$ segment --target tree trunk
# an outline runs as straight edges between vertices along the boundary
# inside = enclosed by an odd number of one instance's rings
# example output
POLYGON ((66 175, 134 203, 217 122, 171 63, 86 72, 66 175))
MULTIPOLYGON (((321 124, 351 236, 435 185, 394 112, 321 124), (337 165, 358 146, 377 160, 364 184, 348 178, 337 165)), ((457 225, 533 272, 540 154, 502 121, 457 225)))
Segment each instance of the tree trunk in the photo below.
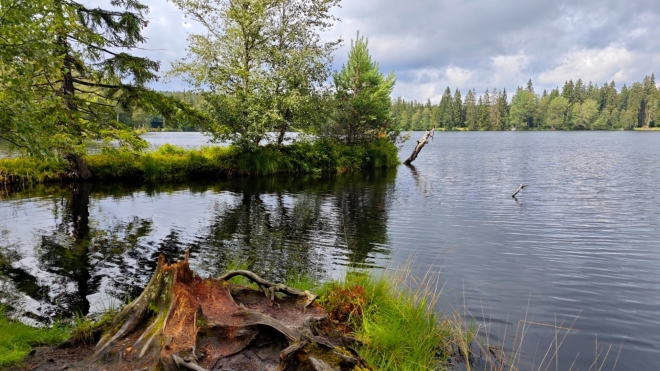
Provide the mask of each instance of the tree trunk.
POLYGON ((409 165, 415 160, 422 149, 428 142, 429 137, 433 138, 434 132, 434 128, 427 130, 424 135, 418 142, 415 148, 410 156, 404 163, 405 165, 409 165))
POLYGON ((92 173, 88 169, 86 162, 79 154, 73 153, 68 153, 65 157, 69 162, 70 169, 71 175, 74 179, 88 180, 92 177, 92 173))
POLYGON ((89 369, 122 370, 228 370, 353 370, 356 365, 367 366, 355 351, 351 351, 352 345, 328 318, 327 312, 313 302, 316 296, 309 292, 269 282, 249 271, 232 271, 219 278, 202 279, 190 270, 187 251, 184 260, 174 264, 166 264, 161 254, 152 278, 140 296, 120 311, 107 326, 108 330, 97 344, 92 357, 81 364, 68 368, 75 370, 89 369), (243 276, 255 283, 261 291, 233 284, 227 281, 236 276, 243 276), (279 292, 286 296, 275 296, 279 292))

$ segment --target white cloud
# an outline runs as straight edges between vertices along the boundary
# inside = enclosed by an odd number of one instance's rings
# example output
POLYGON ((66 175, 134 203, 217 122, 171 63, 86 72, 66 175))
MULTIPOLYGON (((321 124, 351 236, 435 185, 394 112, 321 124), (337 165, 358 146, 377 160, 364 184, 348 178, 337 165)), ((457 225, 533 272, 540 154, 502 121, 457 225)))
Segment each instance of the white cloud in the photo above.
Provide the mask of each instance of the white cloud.
POLYGON ((447 67, 444 74, 450 86, 457 86, 461 87, 465 85, 470 79, 474 74, 474 72, 470 70, 458 67, 447 67))
POLYGON ((526 79, 522 76, 529 63, 529 57, 523 53, 521 53, 514 55, 499 55, 491 58, 493 71, 492 72, 492 77, 491 84, 500 85, 510 83, 513 81, 517 83, 526 79))
POLYGON ((429 67, 417 69, 412 71, 412 77, 403 81, 397 81, 393 95, 394 97, 399 96, 409 99, 415 99, 424 102, 428 99, 437 104, 448 85, 453 91, 457 88, 463 91, 469 88, 468 84, 475 75, 474 71, 454 66, 442 69, 429 67))
POLYGON ((583 49, 569 52, 563 56, 559 65, 552 70, 543 72, 539 76, 540 82, 550 84, 560 85, 569 80, 574 80, 580 78, 585 81, 609 81, 613 79, 619 81, 626 79, 631 68, 634 68, 635 63, 640 57, 631 52, 624 47, 611 45, 603 49, 583 49))

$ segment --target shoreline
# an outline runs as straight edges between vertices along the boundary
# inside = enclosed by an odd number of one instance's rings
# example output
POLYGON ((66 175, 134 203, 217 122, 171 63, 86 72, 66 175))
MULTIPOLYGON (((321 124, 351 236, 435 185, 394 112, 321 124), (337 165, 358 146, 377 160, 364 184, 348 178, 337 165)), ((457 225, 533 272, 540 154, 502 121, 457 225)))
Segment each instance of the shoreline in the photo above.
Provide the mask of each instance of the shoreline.
MULTIPOLYGON (((100 153, 83 156, 92 175, 91 181, 123 181, 142 182, 229 178, 237 176, 256 175, 334 173, 347 173, 368 169, 396 167, 399 163, 397 147, 389 141, 381 140, 361 146, 348 146, 332 142, 297 143, 278 148, 272 145, 260 147, 253 151, 245 151, 236 146, 220 147, 204 147, 187 150, 177 146, 166 144, 153 151, 137 153, 113 149, 106 149, 100 153)), ((49 158, 41 160, 31 157, 0 158, 0 185, 11 186, 45 183, 63 183, 80 181, 71 170, 66 160, 49 158)))

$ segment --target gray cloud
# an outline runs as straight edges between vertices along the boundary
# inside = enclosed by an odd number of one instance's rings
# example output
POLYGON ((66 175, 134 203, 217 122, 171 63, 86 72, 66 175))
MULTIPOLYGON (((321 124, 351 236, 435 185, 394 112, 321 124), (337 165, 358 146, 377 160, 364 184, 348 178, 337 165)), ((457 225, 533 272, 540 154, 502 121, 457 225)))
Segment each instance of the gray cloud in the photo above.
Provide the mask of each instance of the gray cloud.
MULTIPOLYGON (((589 0, 583 1, 448 0, 434 1, 355 0, 345 1, 336 13, 342 20, 326 37, 331 38, 344 37, 344 46, 337 51, 333 68, 338 69, 345 62, 350 42, 358 30, 369 39, 371 52, 383 72, 395 71, 397 79, 394 95, 424 101, 428 98, 437 101, 447 85, 461 89, 463 95, 472 87, 480 93, 489 88, 513 90, 532 78, 538 91, 562 85, 566 78, 592 80, 600 84, 615 79, 619 88, 623 84, 641 80, 644 75, 652 73, 660 61, 660 3, 656 0, 610 1, 589 0)), ((190 32, 204 32, 198 25, 186 23, 182 13, 172 4, 163 0, 142 0, 153 9, 149 16, 151 23, 144 33, 149 39, 146 49, 136 52, 163 61, 163 69, 168 70, 171 61, 185 56, 186 38, 190 32)), ((153 85, 158 89, 181 90, 186 86, 177 80, 167 83, 160 82, 153 85)), ((101 0, 88 0, 88 3, 108 3, 101 0)))

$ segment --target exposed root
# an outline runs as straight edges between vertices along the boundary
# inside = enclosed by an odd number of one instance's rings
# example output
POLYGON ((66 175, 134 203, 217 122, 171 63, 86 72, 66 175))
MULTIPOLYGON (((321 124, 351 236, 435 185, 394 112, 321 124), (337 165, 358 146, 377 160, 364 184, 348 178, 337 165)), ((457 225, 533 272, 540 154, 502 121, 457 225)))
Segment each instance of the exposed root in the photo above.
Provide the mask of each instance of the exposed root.
POLYGON ((225 274, 217 279, 227 281, 230 279, 237 276, 242 276, 249 279, 258 285, 264 292, 266 296, 272 303, 274 300, 274 292, 282 292, 288 295, 300 297, 307 299, 304 308, 308 307, 316 298, 317 296, 306 290, 302 291, 298 289, 289 287, 283 284, 278 284, 272 283, 262 278, 253 272, 245 270, 233 270, 225 274))

